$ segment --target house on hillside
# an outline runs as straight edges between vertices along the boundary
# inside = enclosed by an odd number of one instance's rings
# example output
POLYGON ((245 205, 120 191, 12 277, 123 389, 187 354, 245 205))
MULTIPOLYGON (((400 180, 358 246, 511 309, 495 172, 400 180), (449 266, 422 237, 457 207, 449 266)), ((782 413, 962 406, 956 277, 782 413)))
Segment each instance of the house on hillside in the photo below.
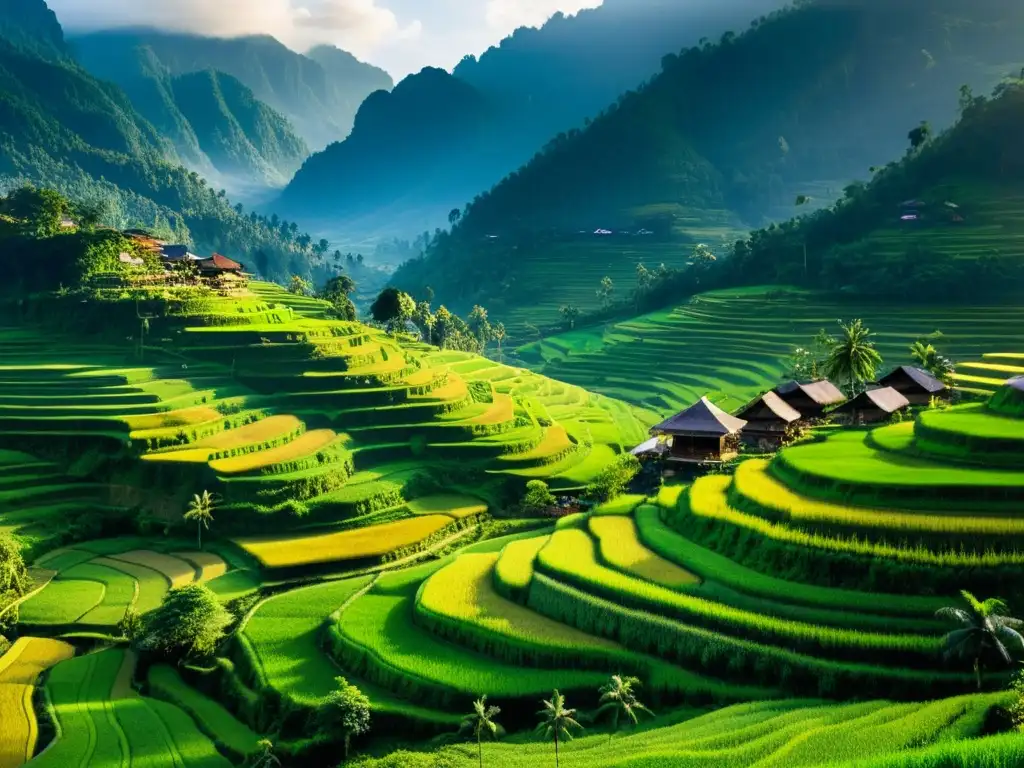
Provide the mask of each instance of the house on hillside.
POLYGON ((200 261, 199 257, 189 252, 188 245, 178 244, 165 244, 161 249, 161 257, 163 261, 170 263, 181 263, 189 261, 200 261))
POLYGON ((244 268, 242 264, 215 252, 211 257, 195 262, 200 277, 208 281, 213 287, 223 290, 229 290, 242 287, 247 283, 248 277, 244 272, 244 268))
POLYGON ((867 390, 836 410, 835 413, 854 425, 873 424, 887 421, 897 412, 909 408, 910 404, 907 398, 891 387, 882 387, 874 389, 867 390))
POLYGON ((825 409, 843 402, 847 399, 840 389, 826 379, 808 383, 802 383, 795 381, 786 382, 773 390, 783 401, 800 413, 805 420, 817 420, 823 418, 825 409))
POLYGON ((774 392, 768 392, 750 403, 737 413, 736 417, 747 422, 741 433, 743 442, 764 451, 778 450, 793 433, 795 427, 802 418, 802 414, 790 405, 774 392))
POLYGON ((669 450, 665 455, 666 462, 697 464, 718 463, 733 458, 738 454, 740 433, 746 425, 745 421, 726 413, 709 401, 707 397, 702 397, 696 404, 652 428, 651 435, 668 437, 669 450))
POLYGON ((947 397, 950 389, 944 383, 927 371, 913 366, 900 366, 884 377, 879 382, 880 387, 890 387, 901 394, 913 405, 928 405, 933 397, 947 397))
POLYGON ((209 278, 215 278, 230 275, 241 277, 243 273, 243 265, 218 253, 214 253, 211 257, 204 259, 200 259, 197 263, 197 267, 201 276, 209 278))

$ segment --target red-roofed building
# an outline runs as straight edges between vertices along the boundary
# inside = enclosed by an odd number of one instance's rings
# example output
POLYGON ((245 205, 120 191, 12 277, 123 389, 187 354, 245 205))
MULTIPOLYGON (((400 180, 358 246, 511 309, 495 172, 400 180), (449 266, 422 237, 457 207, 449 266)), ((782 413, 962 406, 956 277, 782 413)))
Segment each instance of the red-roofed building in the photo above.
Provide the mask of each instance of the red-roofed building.
POLYGON ((214 253, 210 258, 198 260, 197 265, 201 275, 213 277, 221 275, 225 273, 234 273, 240 275, 243 270, 243 265, 218 253, 214 253))

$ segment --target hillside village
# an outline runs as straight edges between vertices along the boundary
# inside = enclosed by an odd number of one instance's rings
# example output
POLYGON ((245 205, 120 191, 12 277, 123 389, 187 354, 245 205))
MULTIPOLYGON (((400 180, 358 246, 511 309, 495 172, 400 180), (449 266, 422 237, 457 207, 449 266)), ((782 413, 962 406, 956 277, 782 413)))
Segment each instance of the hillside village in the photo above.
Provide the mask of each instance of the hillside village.
MULTIPOLYGON (((66 5, 11 0, 0 11, 0 625, 0 768, 309 768, 661 768, 1010 768, 1024 759, 1024 301, 1024 151, 1024 7, 1014 0, 874 0, 671 4, 612 0, 519 30, 484 54, 398 78, 330 44, 294 51, 269 34, 222 37, 191 31, 220 8, 196 8, 175 29, 65 28, 66 5), (249 205, 220 183, 262 193, 249 205)), ((384 0, 375 9, 394 16, 402 56, 425 56, 424 40, 479 24, 487 9, 416 7, 423 23, 384 0)), ((337 18, 304 9, 296 24, 312 37, 333 33, 337 18)), ((254 1, 243 20, 257 24, 265 7, 254 1)))

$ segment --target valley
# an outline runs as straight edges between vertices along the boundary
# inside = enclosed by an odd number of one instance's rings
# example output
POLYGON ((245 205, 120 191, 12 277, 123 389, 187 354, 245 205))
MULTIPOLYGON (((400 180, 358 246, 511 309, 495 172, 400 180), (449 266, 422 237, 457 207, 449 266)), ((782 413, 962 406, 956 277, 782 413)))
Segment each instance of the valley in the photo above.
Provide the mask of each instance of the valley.
POLYGON ((232 768, 700 767, 1003 768, 1024 764, 1024 523, 1017 511, 1024 502, 1024 152, 1024 16, 1017 2, 752 0, 725 5, 613 0, 543 19, 470 56, 463 49, 502 30, 492 7, 318 6, 283 15, 256 1, 241 20, 198 5, 173 25, 66 28, 42 0, 1 0, 0 5, 0 603, 0 768, 232 768), (391 77, 408 63, 459 49, 461 64, 391 77))

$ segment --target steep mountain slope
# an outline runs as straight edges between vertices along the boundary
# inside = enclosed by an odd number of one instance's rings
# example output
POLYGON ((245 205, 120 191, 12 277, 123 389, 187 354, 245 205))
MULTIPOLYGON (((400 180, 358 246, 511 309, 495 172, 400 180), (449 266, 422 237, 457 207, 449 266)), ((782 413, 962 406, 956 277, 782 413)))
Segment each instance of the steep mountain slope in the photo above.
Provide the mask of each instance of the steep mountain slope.
POLYGON ((332 201, 356 216, 408 199, 411 206, 428 195, 458 195, 463 190, 486 183, 489 167, 486 150, 496 108, 477 89, 442 70, 429 68, 404 80, 391 92, 379 91, 368 97, 359 110, 351 136, 345 141, 334 144, 306 161, 280 199, 285 211, 299 212, 311 204, 303 190, 333 190, 332 201), (468 167, 452 159, 472 153, 482 162, 468 167))
POLYGON ((235 190, 253 185, 282 185, 294 172, 308 152, 304 142, 295 134, 285 118, 258 100, 249 89, 228 74, 206 71, 173 77, 149 46, 141 46, 130 49, 112 49, 106 57, 92 62, 91 73, 122 86, 138 112, 159 129, 161 135, 169 139, 184 162, 204 175, 217 177, 217 185, 235 190))
POLYGON ((86 68, 103 76, 111 70, 112 63, 136 48, 147 47, 173 77, 212 69, 233 76, 250 89, 256 98, 286 116, 309 146, 318 149, 349 134, 358 106, 366 96, 378 89, 391 89, 392 79, 380 69, 348 57, 342 51, 318 50, 313 58, 296 53, 268 35, 225 39, 147 30, 119 30, 96 33, 74 38, 72 45, 76 55, 86 68))
POLYGON ((35 53, 50 57, 66 54, 66 46, 62 29, 55 15, 45 4, 24 0, 0 0, 0 37, 24 48, 31 48, 35 53))
MULTIPOLYGON (((655 72, 664 53, 746 23, 757 14, 780 6, 782 0, 746 0, 736 3, 674 3, 663 0, 611 0, 599 8, 573 17, 556 16, 540 29, 524 28, 478 58, 468 57, 455 69, 450 91, 470 86, 489 104, 485 141, 454 139, 446 149, 443 165, 436 162, 436 142, 413 137, 403 151, 414 158, 412 170, 392 176, 367 199, 361 167, 384 168, 393 162, 391 145, 381 143, 353 170, 347 162, 358 150, 330 148, 307 161, 307 173, 300 175, 282 196, 281 203, 295 216, 345 222, 349 231, 411 235, 444 224, 448 213, 528 160, 537 150, 559 132, 576 128, 621 94, 655 72), (367 209, 378 208, 378 215, 366 217, 367 209)), ((422 103, 433 101, 429 111, 445 112, 456 129, 462 121, 476 127, 481 115, 476 111, 462 112, 465 102, 441 100, 437 75, 428 79, 413 78, 391 106, 392 124, 384 132, 397 134, 424 118, 422 103)), ((352 143, 366 146, 354 135, 352 143)))
POLYGON ((178 105, 194 130, 205 153, 222 172, 256 176, 269 182, 285 182, 301 163, 307 153, 306 145, 293 131, 285 118, 255 98, 253 92, 232 76, 212 71, 181 75, 171 82, 178 105))
MULTIPOLYGON (((749 227, 792 215, 795 196, 808 195, 827 205, 851 179, 868 175, 868 167, 906 151, 907 131, 926 119, 940 127, 953 122, 957 107, 957 89, 962 83, 986 91, 1024 60, 1024 7, 1010 0, 981 0, 966 7, 957 0, 909 0, 896 4, 875 0, 807 0, 756 25, 744 35, 666 58, 662 74, 626 98, 583 131, 558 139, 526 166, 471 204, 454 238, 443 240, 427 260, 411 264, 396 277, 396 283, 416 291, 428 283, 448 302, 494 301, 502 296, 502 287, 520 276, 519 263, 543 264, 544 258, 526 259, 522 249, 546 248, 529 244, 519 232, 553 231, 563 235, 597 227, 660 229, 683 242, 716 240, 712 226, 721 228, 723 208, 738 214, 749 227), (504 236, 506 247, 489 249, 485 263, 475 263, 482 236, 504 236)), ((726 226, 716 239, 724 244, 734 233, 726 226)))
POLYGON ((190 242, 200 251, 218 250, 246 260, 250 253, 264 275, 281 277, 309 271, 308 253, 297 247, 297 242, 255 215, 246 216, 196 174, 180 166, 173 147, 160 131, 136 112, 127 96, 114 85, 97 80, 70 59, 51 48, 44 59, 34 41, 40 40, 31 27, 13 28, 18 18, 39 19, 48 10, 42 0, 19 0, 20 11, 4 28, 15 32, 0 38, 0 173, 6 185, 27 182, 54 187, 77 201, 102 204, 106 222, 122 227, 139 226, 156 229, 182 242, 190 242))

